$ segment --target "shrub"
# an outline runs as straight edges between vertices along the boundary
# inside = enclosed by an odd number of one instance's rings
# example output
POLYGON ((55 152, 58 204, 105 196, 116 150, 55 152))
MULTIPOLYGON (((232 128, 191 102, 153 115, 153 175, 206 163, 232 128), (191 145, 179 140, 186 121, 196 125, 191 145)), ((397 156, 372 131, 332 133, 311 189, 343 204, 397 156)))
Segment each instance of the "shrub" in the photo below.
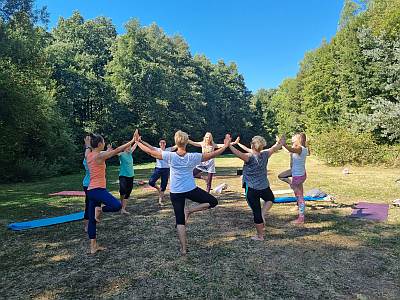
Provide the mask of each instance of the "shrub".
POLYGON ((312 141, 311 145, 313 151, 330 165, 338 166, 348 164, 362 165, 369 164, 387 163, 388 159, 393 159, 387 156, 388 146, 379 145, 375 141, 373 137, 370 133, 355 133, 345 128, 338 128, 312 136, 312 141))

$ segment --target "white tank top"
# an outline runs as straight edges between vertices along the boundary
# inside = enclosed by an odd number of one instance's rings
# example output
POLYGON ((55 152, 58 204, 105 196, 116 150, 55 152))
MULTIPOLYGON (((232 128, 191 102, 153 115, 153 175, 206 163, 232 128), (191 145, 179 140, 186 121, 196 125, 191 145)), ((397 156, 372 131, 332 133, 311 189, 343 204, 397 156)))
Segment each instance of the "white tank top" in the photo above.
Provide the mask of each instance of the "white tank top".
POLYGON ((292 176, 301 176, 305 175, 306 172, 305 167, 306 158, 308 154, 308 149, 305 147, 301 146, 302 150, 300 154, 294 153, 292 153, 292 176))

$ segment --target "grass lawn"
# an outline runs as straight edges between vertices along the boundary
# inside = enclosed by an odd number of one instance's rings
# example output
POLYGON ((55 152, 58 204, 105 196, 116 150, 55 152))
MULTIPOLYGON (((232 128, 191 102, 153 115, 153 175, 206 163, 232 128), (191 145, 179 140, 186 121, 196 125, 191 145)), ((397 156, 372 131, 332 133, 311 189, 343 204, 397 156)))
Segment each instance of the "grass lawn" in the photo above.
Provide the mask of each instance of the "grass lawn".
MULTIPOLYGON (((309 299, 323 298, 346 299, 400 299, 400 208, 390 207, 388 222, 380 223, 349 219, 352 204, 361 201, 389 203, 400 196, 400 184, 394 182, 400 177, 400 170, 375 167, 350 167, 350 175, 342 175, 342 168, 328 167, 313 157, 308 158, 305 190, 317 187, 335 196, 340 207, 334 208, 328 203, 319 203, 318 207, 307 207, 305 227, 295 227, 288 223, 296 217, 293 204, 274 205, 268 217, 265 242, 255 242, 249 239, 255 232, 251 212, 243 196, 240 181, 235 170, 243 164, 231 155, 217 159, 217 173, 212 186, 225 182, 229 185, 228 191, 218 196, 220 205, 215 209, 191 215, 188 227, 189 252, 187 257, 179 257, 173 212, 169 199, 161 208, 157 203, 157 193, 137 187, 133 192, 134 199, 127 205, 132 215, 104 214, 98 229, 98 241, 109 249, 94 256, 87 255, 88 241, 81 222, 77 222, 13 233, 5 228, 8 223, 75 212, 83 209, 84 198, 47 197, 48 193, 64 190, 80 190, 83 173, 30 183, 6 185, 0 185, 0 279, 0 299, 89 299, 93 298, 142 299, 188 298, 193 299, 228 299, 235 298, 258 299, 274 298, 309 299)), ((288 155, 282 152, 272 157, 269 163, 269 178, 273 190, 289 188, 277 179, 277 174, 288 167, 288 155)), ((118 168, 110 167, 107 172, 109 190, 118 196, 118 168)), ((136 179, 146 180, 155 164, 136 166, 136 179)), ((205 188, 204 182, 198 181, 199 186, 205 188)))

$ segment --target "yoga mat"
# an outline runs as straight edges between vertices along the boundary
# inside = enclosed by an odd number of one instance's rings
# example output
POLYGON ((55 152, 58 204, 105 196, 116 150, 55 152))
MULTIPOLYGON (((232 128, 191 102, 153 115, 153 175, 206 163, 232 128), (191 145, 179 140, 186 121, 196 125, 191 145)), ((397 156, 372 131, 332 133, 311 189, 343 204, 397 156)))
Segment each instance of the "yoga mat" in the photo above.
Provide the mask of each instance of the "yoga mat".
POLYGON ((354 218, 358 218, 370 220, 380 221, 382 222, 387 220, 388 216, 388 211, 389 205, 387 204, 373 203, 364 202, 361 202, 357 203, 350 216, 350 217, 354 218))
POLYGON ((57 224, 65 223, 80 220, 82 220, 84 215, 84 211, 76 213, 57 217, 39 219, 31 221, 22 222, 16 223, 12 223, 8 225, 8 228, 15 231, 19 231, 24 230, 41 227, 49 226, 57 224))
POLYGON ((72 196, 85 197, 85 192, 83 191, 60 191, 60 192, 49 194, 49 196, 72 196))
MULTIPOLYGON (((297 201, 296 197, 292 197, 294 196, 290 197, 281 197, 275 198, 275 203, 284 203, 295 202, 297 201)), ((315 197, 305 196, 304 199, 306 201, 321 201, 325 200, 325 197, 315 197)))

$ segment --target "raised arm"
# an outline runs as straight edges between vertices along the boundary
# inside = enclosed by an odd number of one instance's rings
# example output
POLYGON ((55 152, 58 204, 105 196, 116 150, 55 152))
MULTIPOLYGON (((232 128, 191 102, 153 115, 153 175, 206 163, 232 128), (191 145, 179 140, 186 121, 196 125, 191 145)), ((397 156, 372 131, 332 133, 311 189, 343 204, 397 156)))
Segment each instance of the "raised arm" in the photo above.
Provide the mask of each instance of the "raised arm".
POLYGON ((240 143, 237 143, 238 146, 244 150, 249 153, 252 153, 252 149, 251 149, 240 143))
POLYGON ((235 148, 233 145, 230 145, 229 147, 232 153, 239 158, 245 162, 248 162, 250 158, 249 153, 244 153, 235 148))
POLYGON ((85 158, 86 158, 88 154, 92 151, 92 149, 90 145, 90 136, 86 136, 84 139, 85 145, 85 158))
POLYGON ((136 141, 136 142, 139 148, 146 153, 157 159, 163 160, 162 159, 162 153, 158 151, 153 148, 146 146, 140 139, 136 141))
POLYGON ((132 145, 132 153, 136 150, 137 146, 138 146, 136 142, 132 145))
POLYGON ((273 146, 268 149, 261 151, 263 152, 268 151, 269 158, 272 154, 274 154, 275 153, 282 148, 282 144, 281 144, 278 142, 276 142, 273 146))
POLYGON ((188 142, 188 144, 193 145, 191 146, 202 147, 202 143, 200 142, 195 142, 189 139, 188 142))
POLYGON ((220 148, 212 152, 208 153, 203 153, 202 156, 202 161, 206 161, 216 157, 217 156, 223 153, 229 146, 231 142, 231 138, 229 134, 228 133, 225 137, 224 141, 224 145, 220 148))
POLYGON ((283 137, 280 140, 283 148, 284 148, 291 153, 295 153, 300 155, 302 151, 302 150, 301 146, 292 147, 292 146, 286 144, 286 140, 285 136, 281 136, 283 137))
MULTIPOLYGON (((230 143, 230 145, 235 145, 239 143, 240 139, 240 137, 238 136, 235 141, 230 143)), ((223 147, 225 145, 223 144, 218 144, 214 143, 214 145, 216 149, 219 148, 223 147)))
POLYGON ((133 138, 132 140, 114 149, 109 150, 100 152, 100 153, 97 158, 97 160, 106 160, 122 152, 127 148, 131 146, 134 142, 133 138))
POLYGON ((143 144, 149 148, 150 148, 154 150, 155 148, 155 147, 146 142, 142 140, 141 139, 142 144, 143 144))

